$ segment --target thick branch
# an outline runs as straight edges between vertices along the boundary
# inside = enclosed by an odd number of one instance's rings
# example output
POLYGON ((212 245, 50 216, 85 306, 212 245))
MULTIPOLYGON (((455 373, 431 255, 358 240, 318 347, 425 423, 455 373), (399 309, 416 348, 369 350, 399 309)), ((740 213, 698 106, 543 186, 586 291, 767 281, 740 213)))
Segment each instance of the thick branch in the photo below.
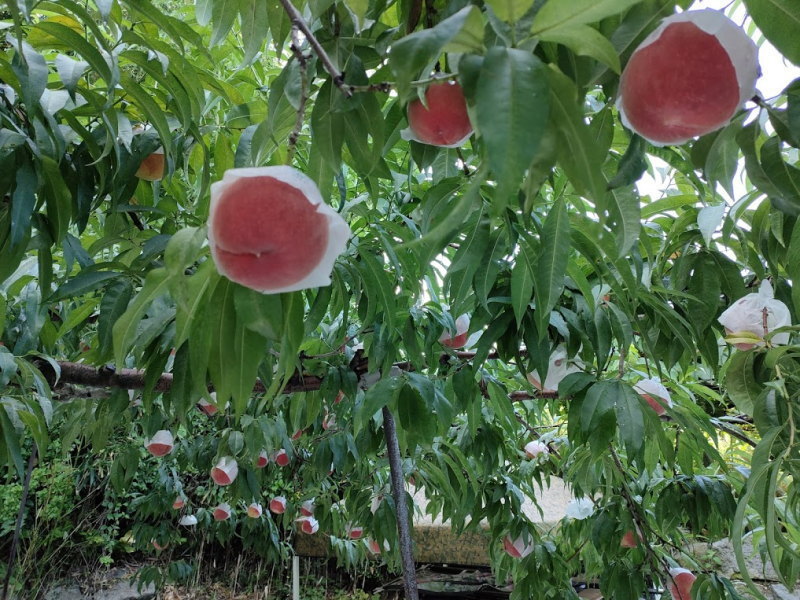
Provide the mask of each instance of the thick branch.
POLYGON ((333 83, 338 87, 346 97, 351 97, 352 93, 351 89, 344 81, 344 76, 336 67, 306 23, 297 9, 289 0, 279 0, 294 25, 304 34, 315 53, 323 64, 325 69, 333 79, 333 83))
POLYGON ((405 593, 405 597, 409 600, 419 600, 412 544, 411 521, 405 497, 405 489, 399 445, 396 432, 396 426, 391 412, 385 405, 382 410, 384 432, 387 445, 387 451, 390 467, 392 490, 396 508, 396 519, 398 530, 405 593))

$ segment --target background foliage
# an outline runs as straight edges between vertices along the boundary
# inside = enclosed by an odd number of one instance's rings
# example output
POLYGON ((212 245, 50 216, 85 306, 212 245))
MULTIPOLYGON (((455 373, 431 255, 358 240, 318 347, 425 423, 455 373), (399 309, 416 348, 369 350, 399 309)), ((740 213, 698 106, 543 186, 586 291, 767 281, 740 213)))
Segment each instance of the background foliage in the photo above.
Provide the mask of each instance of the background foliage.
MULTIPOLYGON (((295 503, 315 496, 321 525, 341 559, 353 564, 365 557, 365 545, 343 540, 346 523, 363 523, 371 537, 397 547, 380 409, 387 405, 397 418, 406 474, 425 488, 431 506, 460 530, 488 520, 496 570, 516 581, 515 596, 574 597, 568 578, 579 571, 598 576, 608 597, 635 598, 663 581, 669 565, 696 566, 682 550, 688 539, 734 539, 752 538, 791 588, 800 573, 797 418, 800 402, 797 346, 738 351, 724 342, 718 315, 768 277, 797 322, 800 237, 800 84, 796 80, 775 98, 757 98, 725 128, 681 147, 654 148, 621 127, 614 104, 621 66, 648 32, 687 0, 484 0, 308 0, 297 5, 344 80, 334 82, 304 38, 291 39, 292 25, 279 1, 11 0, 3 17, 0 87, 0 458, 16 482, 35 443, 54 482, 81 480, 74 468, 53 456, 104 456, 107 467, 91 475, 111 482, 113 503, 133 499, 96 542, 112 553, 122 543, 151 552, 151 540, 176 544, 188 536, 169 512, 175 493, 186 493, 203 529, 279 561, 291 553, 292 517, 213 524, 208 511, 221 499, 241 507, 281 490, 295 503), (288 162, 310 175, 355 232, 325 288, 264 297, 218 275, 204 245, 210 186, 228 168, 288 162), (464 88, 477 134, 461 149, 442 149, 403 140, 406 101, 418 94, 434 69, 458 78, 464 88), (591 498, 593 512, 543 535, 521 514, 521 499, 553 476, 564 477, 578 498, 591 498), (146 370, 139 407, 124 390, 93 397, 54 387, 60 361, 146 370), (551 351, 561 343, 586 369, 562 382, 557 399, 536 393, 523 375, 546 370, 551 351), (658 419, 631 386, 644 376, 660 376, 676 404, 665 419, 658 419), (463 313, 471 314, 472 353, 446 352, 436 339, 463 313), (232 487, 219 490, 205 476, 221 455, 237 456, 242 472, 232 487), (175 452, 159 462, 144 453, 141 440, 168 428, 179 438, 175 452), (161 145, 167 160, 167 177, 151 184, 134 176, 142 160, 161 145), (635 181, 664 164, 672 184, 660 197, 640 195, 635 181), (293 461, 286 471, 254 469, 259 451, 287 448, 293 461), (531 540, 536 551, 519 562, 504 555, 500 541, 507 534, 531 540), (212 385, 222 412, 208 420, 193 407, 212 385), (323 383, 290 395, 280 394, 296 370, 323 383), (524 458, 523 443, 540 435, 553 452, 533 461, 524 458), (635 525, 647 542, 633 551, 619 547, 620 536, 635 525), (382 374, 372 388, 358 383, 362 372, 382 374), (166 370, 174 376, 168 392, 156 387, 166 370), (322 428, 325 414, 335 414, 336 427, 322 428), (258 377, 267 392, 251 393, 258 377)), ((790 61, 800 64, 800 9, 790 2, 745 1, 749 17, 790 61)), ((738 597, 727 580, 708 574, 694 586, 698 598, 738 597)), ((3 491, 3 533, 7 533, 17 487, 3 491)))

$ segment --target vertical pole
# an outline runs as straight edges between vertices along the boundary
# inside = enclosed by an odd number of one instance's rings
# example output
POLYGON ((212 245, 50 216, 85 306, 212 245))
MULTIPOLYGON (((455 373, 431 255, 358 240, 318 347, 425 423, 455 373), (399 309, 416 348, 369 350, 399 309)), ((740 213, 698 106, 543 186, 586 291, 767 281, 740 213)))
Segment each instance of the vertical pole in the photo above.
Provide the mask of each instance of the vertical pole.
POLYGON ((292 596, 293 600, 300 600, 300 579, 299 556, 295 555, 292 558, 292 596))
POLYGON ((403 581, 407 600, 419 600, 412 546, 411 521, 405 499, 405 490, 399 446, 397 438, 395 421, 388 407, 382 408, 384 430, 390 467, 392 488, 396 509, 401 558, 403 570, 403 581))

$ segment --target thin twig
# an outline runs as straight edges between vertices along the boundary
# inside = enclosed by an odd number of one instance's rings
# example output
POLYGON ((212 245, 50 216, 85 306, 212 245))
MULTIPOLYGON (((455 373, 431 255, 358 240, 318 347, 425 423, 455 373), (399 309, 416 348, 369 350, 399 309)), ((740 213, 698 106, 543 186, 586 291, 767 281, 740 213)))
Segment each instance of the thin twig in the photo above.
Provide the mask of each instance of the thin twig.
POLYGON ((385 405, 382 410, 383 416, 383 424, 389 462, 393 495, 395 502, 401 559, 403 570, 403 579, 405 591, 405 597, 409 600, 419 600, 418 591, 413 553, 411 531, 412 526, 405 497, 406 496, 399 445, 397 438, 395 421, 391 412, 385 405))
POLYGON ((338 70, 305 21, 300 13, 290 0, 279 0, 284 9, 294 25, 304 34, 315 53, 323 64, 324 68, 332 78, 333 82, 347 98, 351 97, 353 93, 345 82, 343 73, 338 70))

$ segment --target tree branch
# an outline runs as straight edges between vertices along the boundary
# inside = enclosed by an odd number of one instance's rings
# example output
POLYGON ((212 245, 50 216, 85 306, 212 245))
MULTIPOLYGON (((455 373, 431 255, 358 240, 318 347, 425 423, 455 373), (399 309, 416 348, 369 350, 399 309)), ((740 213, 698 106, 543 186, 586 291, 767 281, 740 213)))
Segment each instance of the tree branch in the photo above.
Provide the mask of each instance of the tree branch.
POLYGON ((419 598, 412 544, 411 522, 405 497, 405 489, 399 445, 396 432, 396 426, 391 411, 385 405, 382 410, 384 431, 390 468, 392 489, 396 510, 396 519, 398 530, 405 593, 405 597, 409 600, 418 600, 419 598))
POLYGON ((308 61, 306 56, 302 52, 297 26, 293 24, 291 33, 292 39, 291 49, 299 65, 301 82, 301 92, 294 127, 288 138, 287 158, 286 163, 291 166, 304 121, 305 111, 308 98, 308 61))
POLYGON ((343 73, 339 71, 306 23, 297 9, 289 0, 279 0, 290 19, 295 27, 302 31, 315 53, 323 64, 325 69, 332 78, 333 82, 347 98, 351 97, 353 93, 348 85, 344 81, 344 77, 343 73))

